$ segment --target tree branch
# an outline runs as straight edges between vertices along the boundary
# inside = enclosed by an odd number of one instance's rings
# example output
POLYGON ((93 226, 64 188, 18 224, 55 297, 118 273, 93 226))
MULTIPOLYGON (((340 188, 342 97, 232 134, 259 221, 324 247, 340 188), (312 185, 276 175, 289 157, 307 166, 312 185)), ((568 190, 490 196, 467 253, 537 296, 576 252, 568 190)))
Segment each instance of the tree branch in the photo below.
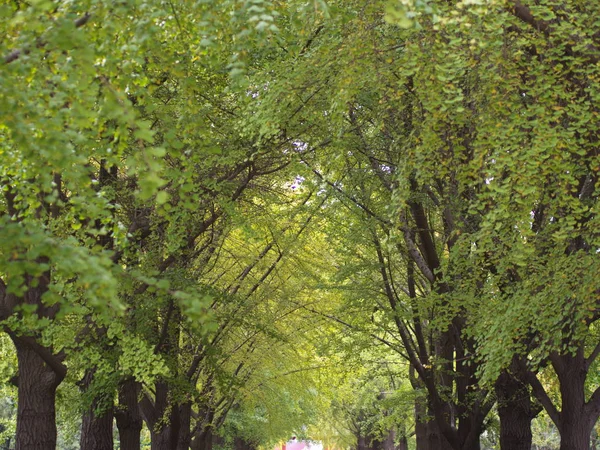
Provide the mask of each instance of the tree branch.
POLYGON ((45 362, 47 366, 51 368, 56 375, 59 381, 61 381, 66 377, 67 371, 67 367, 62 362, 63 357, 55 354, 48 348, 39 344, 35 339, 29 336, 18 336, 12 331, 5 328, 5 330, 13 340, 21 344, 29 347, 45 362))
POLYGON ((429 267, 427 263, 419 251, 412 237, 410 228, 409 228, 407 219, 406 215, 403 211, 400 216, 401 224, 401 229, 404 233, 405 242, 410 256, 417 266, 421 272, 431 283, 435 283, 435 277, 433 273, 429 267))
POLYGON ((586 372, 589 371, 590 366, 591 366, 600 353, 600 341, 599 341, 596 346, 593 350, 591 354, 585 360, 585 368, 586 372))
MULTIPOLYGON (((518 0, 513 0, 512 5, 513 5, 512 9, 513 13, 517 18, 543 33, 548 38, 550 38, 553 31, 552 24, 551 22, 538 19, 534 16, 530 9, 518 0)), ((600 62, 600 50, 596 45, 589 44, 585 47, 590 51, 583 56, 587 59, 589 63, 594 64, 600 62)), ((564 44, 565 53, 570 56, 573 56, 581 53, 574 50, 572 44, 564 44)), ((581 36, 572 36, 572 41, 580 41, 582 40, 581 36)))
POLYGON ((534 394, 540 403, 544 408, 555 425, 560 429, 561 420, 560 413, 548 395, 545 389, 535 374, 527 367, 526 362, 519 358, 518 359, 518 364, 526 380, 532 388, 534 394))
MULTIPOLYGON (((7 55, 4 59, 4 64, 8 64, 20 58, 21 54, 27 54, 31 51, 27 48, 19 49, 14 50, 7 55)), ((79 28, 86 24, 90 20, 91 14, 87 11, 84 15, 74 21, 75 28, 79 28)), ((39 48, 43 47, 47 44, 43 41, 35 45, 39 48)))

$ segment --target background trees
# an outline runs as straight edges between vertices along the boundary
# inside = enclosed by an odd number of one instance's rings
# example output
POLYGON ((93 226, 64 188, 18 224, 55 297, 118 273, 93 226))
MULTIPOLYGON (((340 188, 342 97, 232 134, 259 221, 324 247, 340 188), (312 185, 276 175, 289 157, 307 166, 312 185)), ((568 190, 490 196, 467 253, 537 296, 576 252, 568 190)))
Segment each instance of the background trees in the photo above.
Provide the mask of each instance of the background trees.
POLYGON ((501 446, 531 448, 531 421, 542 406, 561 434, 561 449, 586 449, 600 412, 597 372, 598 341, 597 112, 599 45, 596 27, 597 5, 578 2, 287 2, 222 0, 218 2, 62 2, 8 3, 1 6, 4 56, 0 78, 0 179, 3 196, 0 202, 0 317, 16 351, 19 372, 5 377, 18 386, 16 448, 47 448, 56 446, 55 396, 81 399, 81 448, 113 448, 113 415, 122 448, 139 448, 142 429, 147 428, 154 448, 208 448, 219 442, 248 448, 266 445, 325 420, 320 411, 347 417, 345 431, 331 432, 346 442, 350 431, 366 446, 381 447, 395 433, 396 444, 405 446, 414 431, 417 448, 477 449, 492 414, 498 414, 501 446), (359 383, 339 381, 344 371, 331 368, 342 363, 355 371, 359 383), (332 385, 347 387, 339 403, 322 398, 334 395, 332 385), (365 375, 356 366, 374 368, 365 375))

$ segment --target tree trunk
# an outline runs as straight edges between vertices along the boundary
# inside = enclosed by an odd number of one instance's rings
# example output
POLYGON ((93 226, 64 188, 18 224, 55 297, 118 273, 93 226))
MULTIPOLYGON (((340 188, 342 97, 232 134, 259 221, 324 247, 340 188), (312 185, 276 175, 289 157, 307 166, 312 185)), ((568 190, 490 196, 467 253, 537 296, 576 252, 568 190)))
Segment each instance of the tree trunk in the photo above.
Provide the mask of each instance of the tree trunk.
POLYGON ((132 379, 125 381, 121 386, 119 393, 119 407, 115 414, 116 421, 119 434, 120 450, 140 450, 141 445, 140 434, 142 429, 143 423, 138 404, 138 399, 141 387, 139 383, 132 379))
POLYGON ((18 366, 18 396, 16 441, 15 450, 50 450, 56 448, 57 433, 55 417, 55 397, 56 389, 64 377, 58 375, 51 369, 31 346, 11 334, 17 352, 18 366))
POLYGON ((432 450, 429 444, 428 439, 428 422, 425 399, 421 398, 418 395, 415 399, 415 424, 416 446, 417 450, 432 450))
POLYGON ((191 445, 191 450, 212 450, 213 438, 212 429, 212 425, 207 427, 203 428, 197 430, 191 445))
POLYGON ((151 450, 174 450, 174 447, 172 445, 172 437, 171 428, 169 425, 165 425, 157 432, 151 430, 151 450))
MULTIPOLYGON (((151 450, 178 450, 178 424, 174 424, 171 420, 171 422, 162 426, 157 430, 151 430, 151 450)), ((173 414, 169 416, 172 421, 174 419, 173 414)), ((178 416, 177 412, 174 416, 178 416)))
POLYGON ((366 437, 362 435, 359 435, 357 438, 357 450, 369 450, 369 446, 368 446, 366 437))
POLYGON ((437 423, 435 419, 432 419, 426 423, 426 443, 428 450, 453 450, 452 446, 448 442, 444 435, 441 432, 437 423))
POLYGON ((560 450, 589 450, 592 430, 598 416, 590 410, 592 405, 586 404, 585 385, 587 374, 583 345, 581 345, 576 354, 556 355, 551 355, 552 363, 559 380, 562 406, 558 426, 561 438, 560 450))
POLYGON ((452 448, 440 431, 437 423, 433 416, 427 412, 427 399, 417 397, 415 401, 415 430, 417 450, 452 450, 452 448))
POLYGON ((565 425, 560 431, 561 439, 560 450, 590 450, 591 436, 593 425, 588 423, 585 419, 578 423, 576 418, 570 418, 565 425))
POLYGON ((114 446, 113 437, 113 412, 112 408, 97 415, 95 413, 95 403, 83 414, 82 427, 80 441, 80 450, 113 450, 114 446))
POLYGON ((139 404, 142 416, 151 434, 151 450, 177 450, 180 427, 180 423, 179 406, 171 404, 169 397, 170 393, 170 385, 165 381, 157 381, 155 384, 155 400, 153 403, 148 396, 143 396, 139 404))
POLYGON ((408 441, 406 435, 402 435, 399 440, 399 444, 398 445, 397 450, 409 450, 408 441))
POLYGON ((383 442, 383 447, 382 445, 383 450, 395 450, 395 443, 394 443, 396 435, 395 431, 392 428, 388 433, 384 441, 383 442))
POLYGON ((519 450, 530 450, 532 446, 532 441, 531 422, 534 416, 532 409, 528 386, 517 377, 516 364, 513 364, 510 371, 506 370, 501 373, 495 384, 495 389, 498 405, 498 413, 500 421, 500 445, 502 449, 519 450))
POLYGON ((192 406, 190 401, 179 406, 179 429, 177 445, 177 450, 189 450, 191 443, 191 414, 192 406))
POLYGON ((234 450, 256 450, 256 445, 241 438, 237 437, 234 440, 234 450))
MULTIPOLYGON (((80 440, 80 450, 111 450, 114 448, 113 435, 113 397, 112 392, 110 394, 100 393, 92 402, 88 409, 83 413, 80 440)), ((95 369, 88 369, 79 384, 81 391, 84 392, 88 390, 92 384, 94 379, 95 369)))

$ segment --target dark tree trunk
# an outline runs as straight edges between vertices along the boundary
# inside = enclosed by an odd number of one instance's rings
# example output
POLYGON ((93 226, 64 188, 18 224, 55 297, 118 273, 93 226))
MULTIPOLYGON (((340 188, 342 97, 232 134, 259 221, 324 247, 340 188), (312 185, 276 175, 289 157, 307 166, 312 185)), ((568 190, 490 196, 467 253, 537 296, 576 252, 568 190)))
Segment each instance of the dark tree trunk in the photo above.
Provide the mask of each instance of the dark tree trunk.
POLYGON ((91 405, 93 406, 85 412, 82 419, 82 427, 80 441, 80 450, 113 450, 114 446, 113 437, 113 412, 112 408, 102 412, 99 416, 95 414, 95 405, 91 405))
POLYGON ((437 423, 432 414, 428 414, 427 400, 422 397, 415 399, 415 430, 417 450, 452 450, 452 448, 446 439, 440 431, 437 423))
POLYGON ((212 426, 209 426, 204 428, 199 428, 196 432, 193 440, 191 446, 191 450, 212 450, 213 439, 212 426))
POLYGON ((234 450, 256 450, 257 446, 253 443, 247 441, 241 438, 236 437, 234 440, 234 450))
POLYGON ((148 398, 143 399, 140 405, 142 408, 143 416, 150 431, 151 437, 151 450, 178 450, 179 439, 181 428, 181 422, 180 407, 177 405, 171 405, 169 398, 170 388, 167 382, 161 381, 155 383, 155 388, 156 392, 154 405, 148 398))
POLYGON ((396 434, 392 428, 387 434, 382 446, 383 450, 395 450, 395 445, 394 441, 395 441, 396 434))
POLYGON ((406 436, 404 435, 402 435, 399 440, 399 444, 398 445, 397 450, 409 450, 408 441, 406 436))
POLYGON ((115 414, 116 421, 119 434, 120 450, 140 450, 141 445, 140 434, 142 429, 143 423, 138 404, 139 396, 141 387, 139 383, 132 379, 125 381, 121 386, 119 393, 119 406, 115 414))
POLYGON ((556 355, 551 356, 552 363, 559 380, 562 406, 558 426, 561 438, 560 450, 590 450, 592 429, 598 417, 598 412, 592 403, 586 403, 585 386, 587 371, 583 345, 582 344, 576 354, 556 355))
POLYGON ((453 450, 452 446, 448 442, 444 435, 442 434, 436 421, 433 419, 426 423, 426 445, 428 450, 453 450))
MULTIPOLYGON (((151 450, 177 450, 178 442, 178 424, 174 424, 171 422, 160 427, 156 430, 151 430, 151 450)), ((172 421, 174 415, 170 414, 172 421)))
MULTIPOLYGON (((561 439, 560 450, 590 450, 592 430, 594 426, 594 422, 590 416, 582 409, 577 408, 578 400, 573 401, 563 398, 563 408, 561 412, 561 420, 559 430, 561 439)), ((567 386, 566 389, 561 385, 561 391, 569 391, 571 387, 575 391, 576 386, 567 386)), ((573 397, 580 397, 574 392, 572 393, 573 397)), ((581 389, 583 394, 583 385, 581 389)))
POLYGON ((151 450, 173 450, 171 438, 172 435, 170 426, 166 425, 156 432, 151 431, 151 450))
MULTIPOLYGON (((111 450, 114 448, 113 435, 113 396, 111 394, 101 394, 96 398, 92 402, 88 409, 83 413, 80 440, 80 450, 111 450)), ((90 368, 79 383, 80 389, 84 392, 88 390, 93 382, 95 370, 90 368)))
POLYGON ((365 436, 361 435, 360 434, 357 438, 357 450, 369 450, 369 446, 367 442, 367 438, 365 436))
POLYGON ((561 439, 560 450, 590 450, 591 436, 592 426, 584 421, 576 424, 574 419, 571 424, 570 422, 561 432, 561 439))
POLYGON ((11 335, 17 351, 18 367, 18 396, 16 442, 15 450, 52 450, 56 448, 57 433, 55 417, 55 397, 56 389, 64 377, 58 375, 51 369, 31 346, 25 343, 18 337, 11 335))
POLYGON ((369 450, 384 450, 384 441, 378 438, 373 437, 372 435, 368 435, 366 439, 367 441, 369 450))
POLYGON ((213 433, 212 434, 212 439, 211 448, 217 445, 219 446, 223 446, 225 445, 225 441, 224 438, 213 433))
POLYGON ((530 450, 532 446, 532 441, 531 422, 535 415, 532 408, 528 385, 517 375, 519 374, 518 365, 514 362, 509 370, 504 370, 500 375, 495 385, 500 423, 500 445, 502 449, 519 450, 530 450))
POLYGON ((421 421, 418 417, 415 425, 416 450, 431 450, 427 438, 427 423, 421 421))
POLYGON ((191 443, 191 414, 192 406, 190 401, 179 406, 179 421, 180 425, 179 429, 177 446, 177 450, 189 450, 191 443))

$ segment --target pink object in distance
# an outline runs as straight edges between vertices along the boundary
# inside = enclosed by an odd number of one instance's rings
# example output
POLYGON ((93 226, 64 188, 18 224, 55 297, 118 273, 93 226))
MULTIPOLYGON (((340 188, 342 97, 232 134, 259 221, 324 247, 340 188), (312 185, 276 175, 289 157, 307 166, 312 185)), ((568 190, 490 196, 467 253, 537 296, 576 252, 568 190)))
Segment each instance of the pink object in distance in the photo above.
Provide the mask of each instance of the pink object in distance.
POLYGON ((300 441, 296 442, 288 441, 285 446, 286 450, 303 450, 308 448, 308 446, 306 442, 300 441))

